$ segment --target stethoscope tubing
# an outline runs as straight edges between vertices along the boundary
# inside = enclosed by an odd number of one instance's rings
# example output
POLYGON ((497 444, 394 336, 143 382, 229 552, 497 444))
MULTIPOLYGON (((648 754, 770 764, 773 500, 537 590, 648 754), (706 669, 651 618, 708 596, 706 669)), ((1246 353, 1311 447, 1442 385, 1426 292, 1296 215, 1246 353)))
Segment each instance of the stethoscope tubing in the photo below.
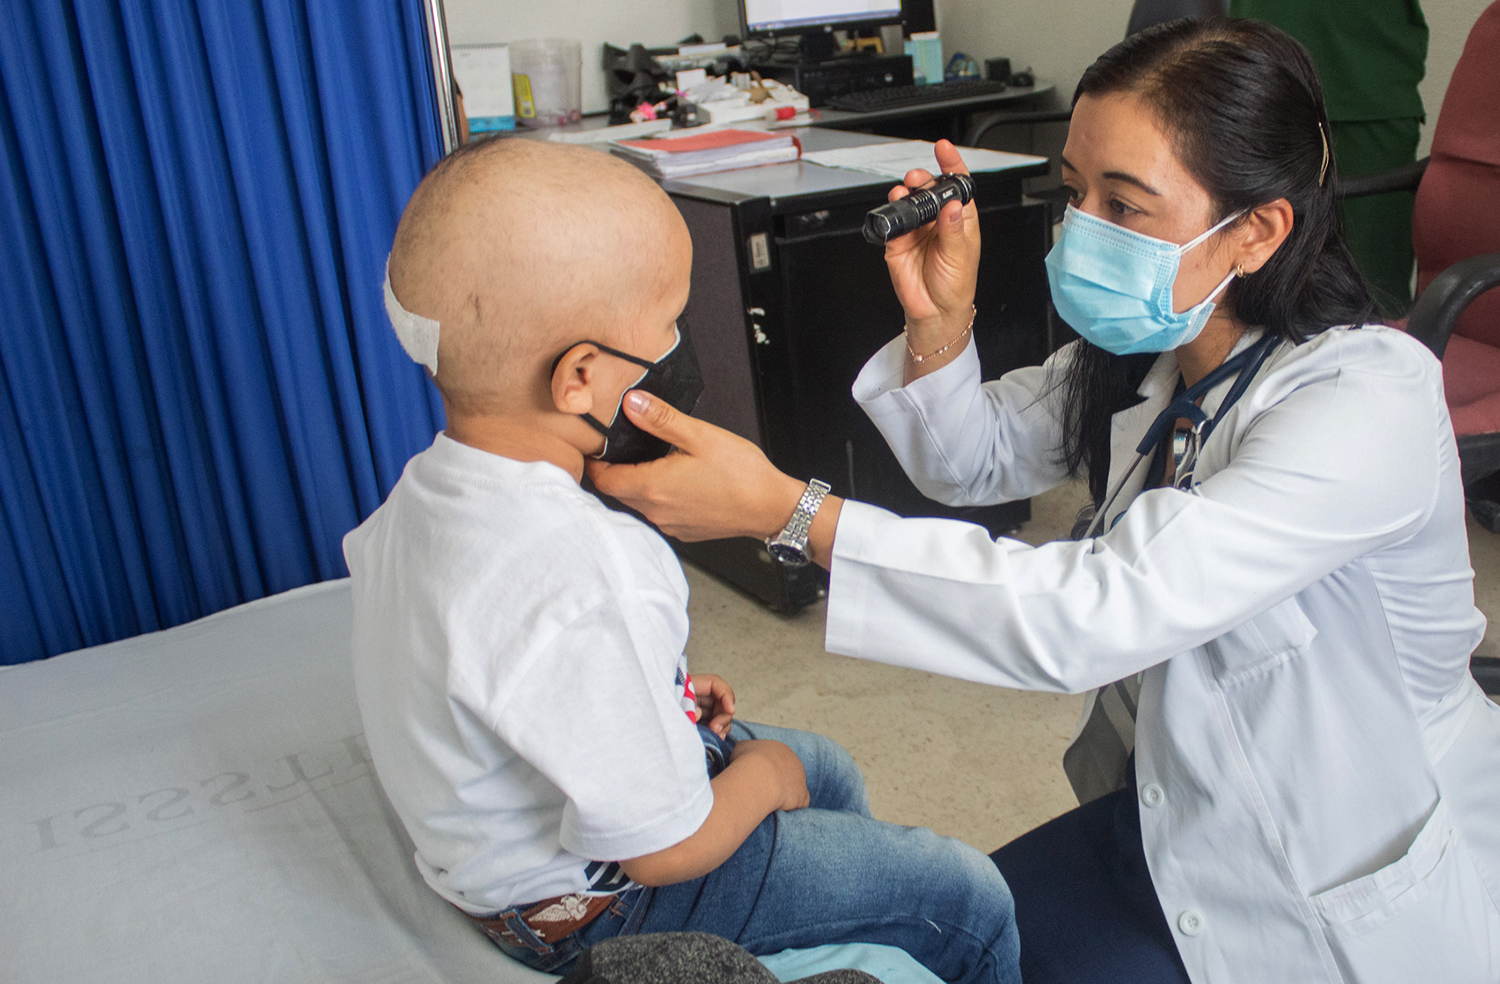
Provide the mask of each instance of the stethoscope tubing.
MULTIPOLYGON (((1186 407, 1196 411, 1191 438, 1178 469, 1186 465, 1185 481, 1191 486, 1199 454, 1218 422, 1242 396, 1276 347, 1277 339, 1268 334, 1240 355, 1230 360, 1173 400, 1169 406, 1159 414, 1148 429, 1132 464, 1116 482, 1092 520, 1083 539, 1089 539, 1099 535, 1106 517, 1126 485, 1148 456, 1153 456, 1163 428, 1184 414, 1186 407), (1197 402, 1238 368, 1236 382, 1211 420, 1197 407, 1197 402)), ((1174 487, 1184 487, 1174 481, 1174 487)))

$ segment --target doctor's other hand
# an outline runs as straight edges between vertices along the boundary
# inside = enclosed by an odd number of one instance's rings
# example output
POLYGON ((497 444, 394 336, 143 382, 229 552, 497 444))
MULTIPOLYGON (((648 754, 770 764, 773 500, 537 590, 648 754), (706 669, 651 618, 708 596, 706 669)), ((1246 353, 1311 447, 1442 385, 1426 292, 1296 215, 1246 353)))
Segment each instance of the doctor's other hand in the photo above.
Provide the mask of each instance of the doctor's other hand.
POLYGON ((678 450, 660 459, 640 464, 610 464, 590 459, 586 469, 597 489, 643 514, 662 531, 681 540, 692 541, 740 536, 769 537, 780 531, 790 519, 805 486, 775 468, 756 445, 732 433, 682 413, 664 401, 634 389, 623 400, 624 411, 634 424, 675 446, 678 450))
MULTIPOLYGON (((948 203, 935 221, 886 243, 885 257, 896 294, 905 311, 910 345, 919 353, 931 352, 949 343, 969 325, 972 317, 980 250, 980 235, 976 204, 972 201, 965 206, 956 201, 948 203)), ((942 173, 969 173, 957 149, 947 140, 937 142, 935 153, 942 173)), ((903 185, 892 189, 888 197, 893 202, 933 182, 931 173, 918 169, 908 173, 903 185)))

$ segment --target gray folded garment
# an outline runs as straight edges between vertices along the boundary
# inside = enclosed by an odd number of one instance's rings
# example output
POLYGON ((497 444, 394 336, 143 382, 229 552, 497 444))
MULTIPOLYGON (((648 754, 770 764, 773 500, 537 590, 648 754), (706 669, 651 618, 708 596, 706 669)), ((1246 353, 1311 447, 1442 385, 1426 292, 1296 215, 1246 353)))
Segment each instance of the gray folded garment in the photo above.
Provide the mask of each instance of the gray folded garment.
MULTIPOLYGON (((698 932, 672 932, 618 937, 602 941, 583 953, 561 984, 778 984, 777 978, 748 951, 724 938, 698 932)), ((862 971, 845 969, 825 972, 800 979, 789 984, 880 984, 879 979, 862 971)))

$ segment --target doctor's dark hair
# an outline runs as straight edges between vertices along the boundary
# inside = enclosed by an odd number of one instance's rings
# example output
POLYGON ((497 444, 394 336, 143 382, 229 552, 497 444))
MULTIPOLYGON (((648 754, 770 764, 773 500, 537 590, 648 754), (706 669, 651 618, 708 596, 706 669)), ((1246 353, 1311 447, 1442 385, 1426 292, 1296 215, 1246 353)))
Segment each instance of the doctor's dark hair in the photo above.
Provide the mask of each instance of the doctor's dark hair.
MULTIPOLYGON (((1107 51, 1083 74, 1074 96, 1135 92, 1151 108, 1172 141, 1179 162, 1207 191, 1215 209, 1212 221, 1283 198, 1291 204, 1295 222, 1287 238, 1262 268, 1232 282, 1222 300, 1243 322, 1297 343, 1336 325, 1365 323, 1375 316, 1376 307, 1343 237, 1330 131, 1318 75, 1306 49, 1283 31, 1261 22, 1218 17, 1172 21, 1135 34, 1107 51), (1329 158, 1323 175, 1326 136, 1329 158)), ((1111 415, 1140 401, 1136 390, 1157 357, 1153 355, 1116 356, 1081 340, 1060 383, 1067 409, 1061 453, 1070 473, 1086 470, 1095 503, 1106 495, 1111 415)))

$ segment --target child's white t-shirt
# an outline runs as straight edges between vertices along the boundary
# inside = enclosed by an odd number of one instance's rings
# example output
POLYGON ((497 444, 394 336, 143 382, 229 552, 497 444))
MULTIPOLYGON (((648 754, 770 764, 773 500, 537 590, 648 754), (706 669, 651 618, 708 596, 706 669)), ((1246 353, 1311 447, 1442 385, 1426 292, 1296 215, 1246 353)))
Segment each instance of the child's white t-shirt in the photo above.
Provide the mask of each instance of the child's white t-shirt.
POLYGON ((674 683, 688 633, 687 586, 678 561, 660 536, 640 521, 605 507, 556 465, 516 462, 438 435, 432 447, 412 458, 386 502, 343 541, 354 594, 352 648, 357 697, 374 766, 389 798, 415 844, 417 865, 428 883, 442 896, 476 915, 590 888, 589 862, 625 860, 668 848, 696 832, 713 806, 703 747, 674 683))

